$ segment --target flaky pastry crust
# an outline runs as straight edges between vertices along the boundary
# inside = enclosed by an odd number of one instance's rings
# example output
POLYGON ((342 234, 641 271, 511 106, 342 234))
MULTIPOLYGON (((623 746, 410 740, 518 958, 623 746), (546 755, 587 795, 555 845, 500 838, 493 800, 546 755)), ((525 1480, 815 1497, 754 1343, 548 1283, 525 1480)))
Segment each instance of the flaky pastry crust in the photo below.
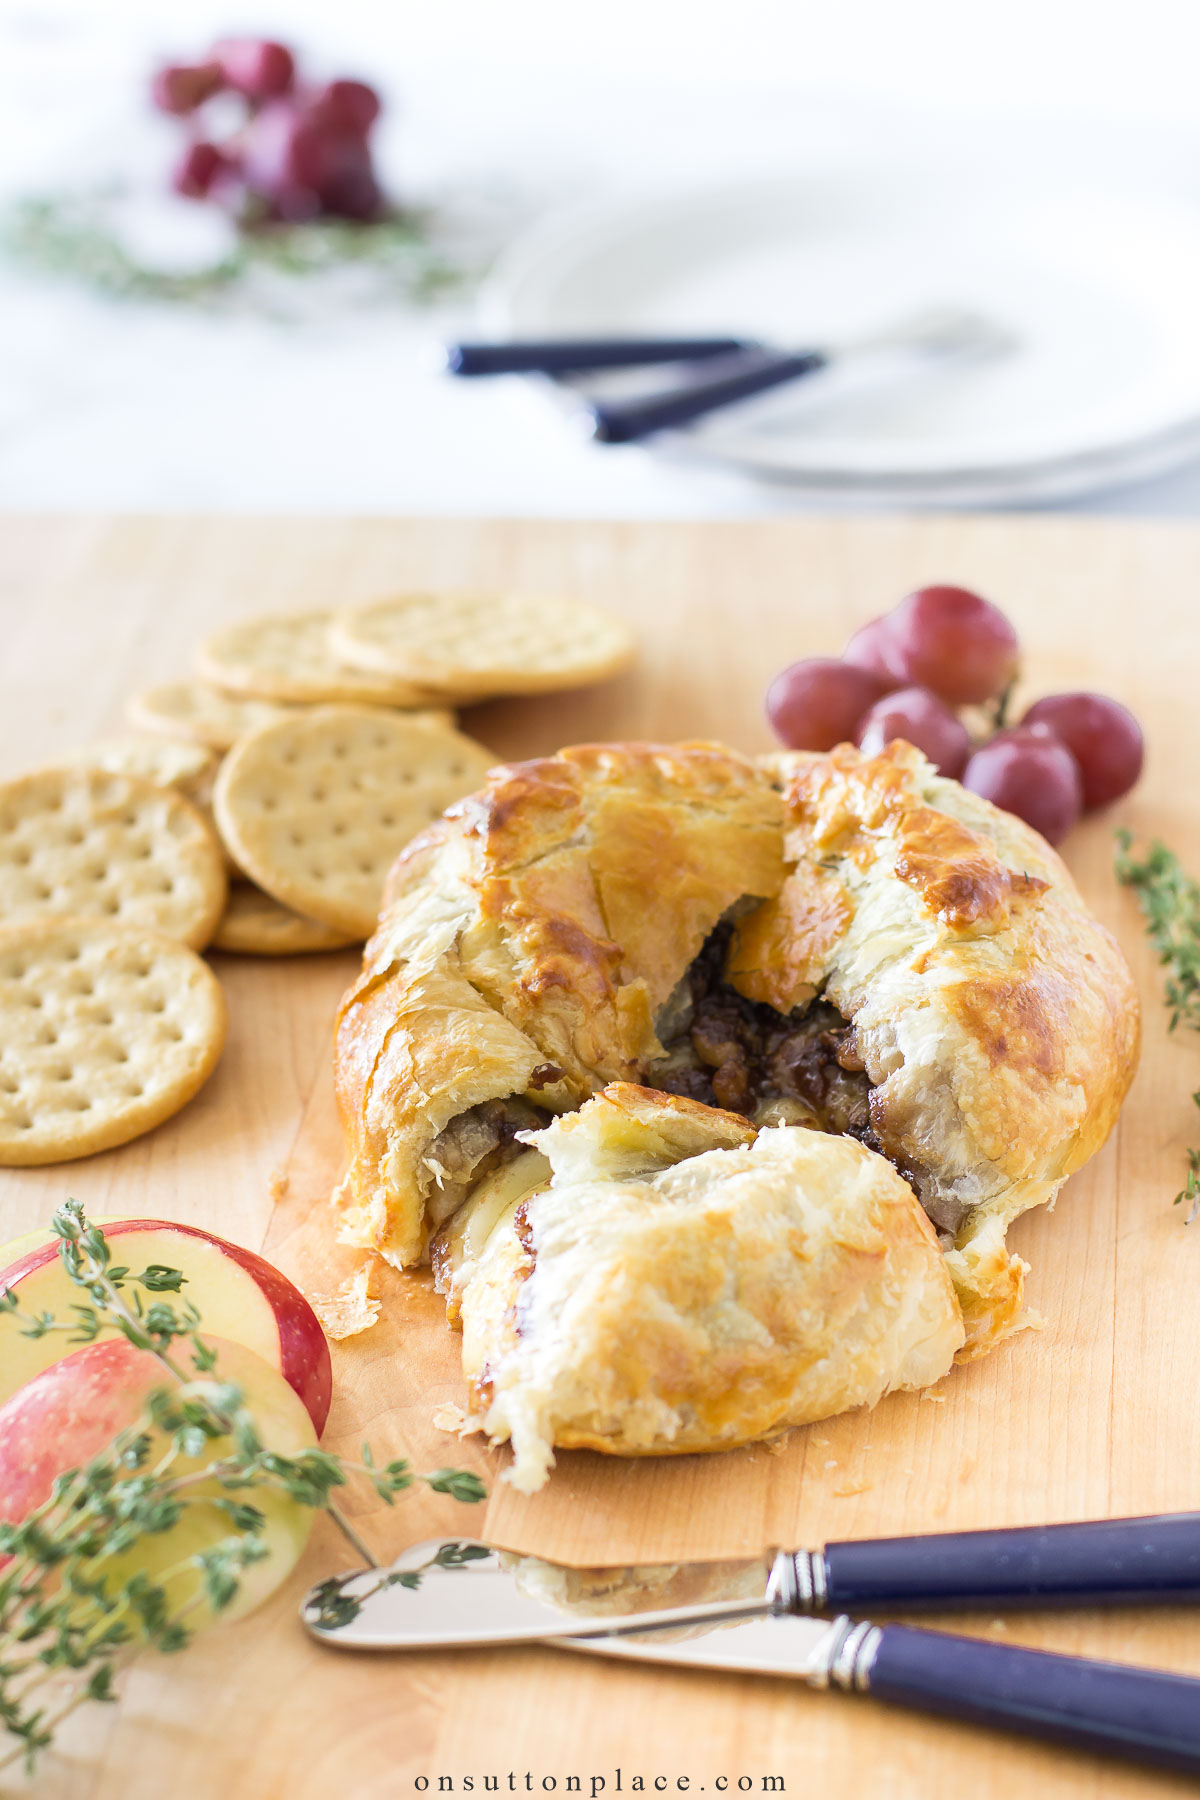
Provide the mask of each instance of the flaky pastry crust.
POLYGON ((870 1116, 879 1146, 910 1178, 932 1218, 954 1238, 946 1257, 967 1321, 967 1356, 984 1351, 1013 1328, 1020 1314, 1025 1264, 1004 1249, 1006 1228, 1021 1213, 1050 1199, 1108 1138, 1137 1066, 1140 1012, 1130 971, 1113 937, 1091 916, 1062 860, 1030 826, 933 771, 914 748, 897 742, 871 760, 845 745, 824 756, 798 754, 770 760, 789 814, 786 857, 791 871, 779 895, 737 925, 727 973, 738 990, 783 1008, 815 985, 854 1023, 856 1044, 871 1083, 870 1116))
POLYGON ((428 1240, 438 1175, 425 1161, 434 1140, 455 1117, 489 1100, 516 1094, 552 1111, 570 1109, 610 1081, 635 1079, 660 1050, 653 1021, 718 919, 746 895, 767 899, 782 886, 784 814, 780 795, 752 762, 720 746, 598 745, 494 770, 486 788, 453 808, 400 855, 388 879, 379 927, 365 950, 363 973, 342 1004, 337 1024, 335 1074, 352 1167, 339 1199, 351 1241, 370 1245, 401 1268, 421 1259, 428 1240))
MULTIPOLYGON (((864 1156, 897 1209, 878 1225, 902 1288, 952 1292, 959 1357, 984 1352, 1019 1323, 1025 1265, 1004 1246, 1008 1224, 1028 1207, 1046 1202, 1107 1137, 1136 1066, 1139 1009, 1119 948, 1088 912, 1061 860, 1029 827, 934 773, 919 752, 899 742, 872 759, 851 748, 751 761, 719 745, 587 745, 493 771, 486 786, 413 841, 394 865, 361 977, 344 1000, 337 1024, 336 1085, 352 1161, 337 1199, 344 1235, 404 1268, 423 1259, 438 1228, 548 1115, 572 1113, 602 1089, 652 1082, 681 982, 716 926, 732 927, 723 978, 742 997, 797 1020, 818 994, 852 1023, 853 1050, 870 1091, 866 1145, 806 1131, 805 1183, 831 1194, 864 1156)), ((787 1401, 773 1424, 756 1398, 761 1380, 730 1367, 723 1423, 695 1389, 689 1423, 648 1433, 600 1408, 604 1426, 552 1416, 552 1440, 613 1450, 718 1447, 838 1410, 910 1381, 880 1351, 871 1371, 823 1358, 819 1394, 787 1401)), ((513 1273, 531 1253, 500 1207, 493 1252, 506 1267, 471 1304, 462 1271, 446 1278, 476 1356, 492 1365, 487 1411, 493 1433, 507 1430, 497 1361, 516 1354, 513 1273)), ((835 1280, 821 1264, 782 1275, 789 1304, 838 1315, 835 1280)), ((523 1218, 546 1217, 550 1193, 592 1191, 600 1168, 550 1179, 543 1164, 523 1218)), ((746 1121, 748 1163, 739 1193, 759 1179, 765 1217, 777 1175, 746 1121)), ((617 1261, 642 1267, 636 1232, 617 1261)), ((716 1154, 687 1151, 679 1169, 716 1154)), ((882 1321, 891 1303, 871 1289, 882 1321)), ((572 1120, 554 1127, 567 1144, 572 1120)))
POLYGON ((796 1127, 756 1130, 716 1108, 627 1084, 616 1084, 533 1137, 554 1175, 494 1228, 461 1298, 465 1366, 477 1414, 492 1440, 513 1442, 513 1484, 531 1492, 545 1481, 556 1445, 632 1455, 715 1451, 772 1437, 785 1429, 941 1379, 964 1339, 962 1318, 933 1227, 908 1185, 885 1159, 854 1140, 796 1127))

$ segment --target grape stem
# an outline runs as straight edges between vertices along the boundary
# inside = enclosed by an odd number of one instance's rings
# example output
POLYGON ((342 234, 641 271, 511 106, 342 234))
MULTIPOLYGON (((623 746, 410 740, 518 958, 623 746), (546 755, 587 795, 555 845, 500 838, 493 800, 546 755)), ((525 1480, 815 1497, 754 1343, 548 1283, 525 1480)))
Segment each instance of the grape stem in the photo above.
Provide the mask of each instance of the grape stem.
POLYGON ((998 731, 1003 730, 1007 723, 1009 709, 1016 684, 1015 675, 997 699, 993 719, 993 730, 998 731))

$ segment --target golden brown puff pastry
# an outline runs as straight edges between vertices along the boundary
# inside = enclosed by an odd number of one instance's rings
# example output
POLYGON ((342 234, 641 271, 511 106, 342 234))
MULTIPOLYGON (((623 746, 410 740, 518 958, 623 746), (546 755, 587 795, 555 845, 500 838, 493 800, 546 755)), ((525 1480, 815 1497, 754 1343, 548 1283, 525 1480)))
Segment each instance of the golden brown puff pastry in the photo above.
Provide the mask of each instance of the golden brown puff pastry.
POLYGON ((951 1237, 946 1259, 967 1320, 967 1355, 983 1352, 1012 1328, 1019 1314, 1026 1265, 1004 1249, 1006 1228, 1022 1211, 1048 1200, 1107 1139, 1136 1068, 1140 1034, 1139 1007, 1131 975, 1115 940, 1089 913, 1061 859, 1031 827, 933 771, 913 747, 898 742, 874 759, 843 745, 826 756, 794 755, 770 760, 786 796, 788 877, 778 896, 735 925, 726 976, 740 992, 783 1010, 818 987, 854 1025, 855 1046, 869 1080, 872 1140, 908 1175, 934 1221, 951 1237))
POLYGON ((910 1188, 888 1161, 854 1140, 789 1125, 761 1130, 696 1101, 616 1083, 532 1137, 554 1175, 497 1219, 461 1285, 464 1359, 477 1417, 493 1441, 513 1441, 512 1482, 524 1492, 540 1487, 553 1463, 553 1446, 590 1448, 623 1455, 712 1451, 770 1437, 787 1428, 942 1378, 964 1339, 962 1318, 933 1227, 910 1188))
MULTIPOLYGON (((1051 1196, 1106 1138, 1133 1073, 1138 1043, 1137 1001, 1119 949, 1087 911, 1061 861, 1030 828, 934 773, 919 752, 900 742, 872 759, 851 748, 751 761, 716 744, 583 746, 493 771, 485 790, 454 808, 397 859, 362 973, 339 1012, 335 1072, 352 1163, 338 1198, 345 1235, 405 1267, 427 1255, 430 1240, 473 1379, 515 1334, 516 1293, 540 1258, 527 1221, 557 1217, 561 1194, 604 1189, 604 1208, 636 1237, 652 1216, 628 1211, 627 1167, 614 1171, 579 1106, 609 1084, 643 1084, 706 1103, 708 1119, 743 1115, 744 1143, 714 1140, 722 1155, 749 1157, 770 1216, 778 1169, 759 1145, 806 1140, 806 1183, 827 1196, 865 1156, 878 1181, 891 1165, 910 1201, 883 1211, 875 1178, 862 1215, 919 1299, 934 1294, 927 1262, 954 1285, 959 1355, 979 1354, 1016 1325, 1025 1267, 1003 1241, 1012 1218, 1051 1196), (556 1175, 530 1137, 565 1112, 554 1130, 556 1175), (584 1166, 567 1170, 575 1142, 584 1166)), ((779 1351, 775 1401, 731 1362, 722 1424, 709 1394, 690 1423, 594 1422, 583 1401, 525 1416, 531 1444, 550 1418, 555 1440, 613 1448, 716 1447, 776 1430, 798 1407, 813 1418, 912 1381, 887 1323, 898 1298, 886 1281, 872 1297, 882 1338, 853 1333, 818 1364, 820 1393, 794 1388, 779 1351), (876 1344, 876 1367, 854 1361, 865 1343, 876 1344)), ((775 1263, 785 1306, 836 1319, 837 1285, 821 1262, 803 1293, 802 1263, 775 1263)), ((487 1399, 493 1430, 510 1430, 529 1371, 487 1399)), ((682 1148, 667 1189, 715 1150, 682 1148)), ((749 1226, 737 1237, 751 1263, 760 1254, 749 1226)), ((642 1266, 631 1237, 620 1258, 642 1266)))
POLYGON ((478 1116, 482 1103, 517 1095, 553 1112, 576 1106, 608 1081, 635 1079, 660 1052, 653 1021, 718 920, 747 895, 767 899, 782 886, 784 814, 780 793, 751 761, 720 746, 599 745, 563 750, 558 756, 497 769, 483 792, 461 803, 402 852, 389 877, 379 928, 365 949, 363 973, 342 1004, 336 1032, 335 1073, 352 1166, 339 1197, 350 1241, 372 1246, 401 1268, 421 1259, 431 1230, 463 1196, 452 1171, 468 1164, 484 1133, 513 1123, 478 1116), (446 1128, 472 1110, 477 1116, 446 1138, 446 1128))

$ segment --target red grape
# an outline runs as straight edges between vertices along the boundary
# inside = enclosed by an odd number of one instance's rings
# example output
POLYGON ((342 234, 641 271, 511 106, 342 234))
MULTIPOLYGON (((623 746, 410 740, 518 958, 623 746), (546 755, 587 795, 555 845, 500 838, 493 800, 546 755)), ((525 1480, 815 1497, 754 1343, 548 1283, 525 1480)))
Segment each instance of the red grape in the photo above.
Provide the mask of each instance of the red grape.
POLYGON ((965 767, 970 751, 970 737, 960 718, 934 694, 917 686, 894 691, 879 700, 862 716, 855 739, 867 755, 878 755, 893 738, 905 739, 923 752, 943 776, 957 778, 965 767))
POLYGON ((842 654, 844 660, 873 674, 893 688, 904 684, 895 679, 887 661, 887 644, 888 622, 886 618, 876 618, 858 629, 849 640, 842 654))
POLYGON ((1083 808, 1083 788, 1079 767, 1071 753, 1044 724, 1022 725, 998 733, 970 757, 962 778, 964 786, 1024 820, 1052 844, 1060 842, 1076 822, 1083 808))
POLYGON ((209 195, 218 177, 233 170, 234 164, 216 144, 203 140, 196 140, 189 144, 172 172, 171 185, 177 193, 190 198, 203 198, 209 195))
POLYGON ((768 720, 779 738, 791 748, 826 751, 838 743, 851 740, 861 716, 886 692, 883 681, 861 668, 834 658, 815 658, 799 661, 779 673, 768 687, 765 704, 768 720))
POLYGON ((364 154, 360 162, 348 160, 326 179, 321 191, 322 202, 325 210, 333 215, 352 220, 369 221, 379 213, 383 197, 373 171, 369 154, 364 154))
POLYGON ((378 117, 381 109, 381 102, 375 90, 365 83, 355 80, 342 79, 333 81, 312 93, 309 100, 314 113, 338 128, 365 136, 378 117))
POLYGON ((296 69, 292 52, 279 42, 251 38, 232 38, 219 41, 210 53, 219 64, 226 84, 249 99, 258 102, 270 100, 288 92, 293 84, 296 69))
POLYGON ((974 593, 952 586, 931 586, 911 592, 884 620, 875 622, 875 646, 883 665, 900 684, 927 687, 952 705, 979 704, 1004 692, 1014 678, 1018 664, 1018 640, 1012 625, 994 605, 974 593))
POLYGON ((277 101, 266 106, 250 121, 243 136, 242 151, 243 167, 248 186, 265 199, 274 200, 287 191, 308 186, 299 171, 296 140, 302 123, 297 109, 288 101, 277 101))
POLYGON ((1041 723, 1048 727, 1076 758, 1082 776, 1084 805, 1088 808, 1100 807, 1126 794, 1136 783, 1143 767, 1144 743, 1140 726, 1128 709, 1110 697, 1084 692, 1073 692, 1047 696, 1034 703, 1024 715, 1023 724, 1041 723))
POLYGON ((369 148, 361 135, 332 125, 301 100, 271 101, 250 123, 245 133, 243 167, 248 187, 268 203, 274 216, 293 221, 313 218, 323 211, 363 220, 378 211, 382 197, 374 176, 369 148))
POLYGON ((225 83, 220 65, 213 61, 199 65, 164 65, 153 77, 151 93, 154 104, 160 111, 177 116, 189 114, 218 92, 225 83))

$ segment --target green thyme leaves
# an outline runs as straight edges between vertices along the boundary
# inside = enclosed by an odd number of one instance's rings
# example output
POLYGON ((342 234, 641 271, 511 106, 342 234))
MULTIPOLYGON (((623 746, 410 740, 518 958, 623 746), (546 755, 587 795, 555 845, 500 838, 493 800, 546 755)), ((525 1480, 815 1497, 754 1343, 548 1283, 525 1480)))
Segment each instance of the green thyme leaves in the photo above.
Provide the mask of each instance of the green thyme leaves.
POLYGON ((173 1653, 187 1648, 203 1608, 220 1615, 238 1599, 246 1571, 272 1555, 267 1519, 270 1496, 283 1494, 300 1507, 327 1511, 362 1555, 370 1556, 332 1498, 352 1477, 365 1478, 388 1505, 417 1479, 461 1502, 485 1498, 477 1476, 446 1468, 418 1477, 403 1458, 380 1465, 367 1444, 357 1464, 315 1446, 286 1456, 266 1447, 243 1391, 235 1382, 208 1380, 216 1355, 199 1334, 200 1315, 183 1296, 184 1274, 155 1264, 138 1274, 114 1263, 104 1234, 73 1199, 57 1210, 53 1223, 63 1267, 82 1295, 70 1318, 24 1314, 12 1289, 0 1293, 0 1310, 14 1318, 21 1333, 33 1338, 64 1331, 68 1344, 85 1344, 112 1330, 159 1359, 163 1382, 147 1394, 140 1419, 118 1433, 99 1455, 58 1475, 47 1498, 16 1524, 0 1522, 0 1729, 12 1741, 9 1749, 0 1736, 0 1768, 19 1759, 31 1770, 64 1719, 82 1702, 112 1702, 118 1671, 145 1647, 173 1653), (228 1534, 173 1562, 150 1546, 182 1524, 193 1506, 217 1513, 228 1534))
MULTIPOLYGON (((1164 1000, 1170 1012, 1169 1029, 1174 1031, 1180 1023, 1200 1031, 1200 882, 1188 875, 1175 853, 1160 841, 1154 841, 1139 859, 1132 852, 1132 833, 1117 831, 1116 879, 1133 889, 1145 920, 1147 934, 1165 971, 1164 1000)), ((1175 1196, 1175 1204, 1187 1205, 1187 1224, 1200 1217, 1200 1149, 1188 1149, 1186 1186, 1175 1196)), ((1192 1099, 1200 1108, 1200 1091, 1192 1099)))

